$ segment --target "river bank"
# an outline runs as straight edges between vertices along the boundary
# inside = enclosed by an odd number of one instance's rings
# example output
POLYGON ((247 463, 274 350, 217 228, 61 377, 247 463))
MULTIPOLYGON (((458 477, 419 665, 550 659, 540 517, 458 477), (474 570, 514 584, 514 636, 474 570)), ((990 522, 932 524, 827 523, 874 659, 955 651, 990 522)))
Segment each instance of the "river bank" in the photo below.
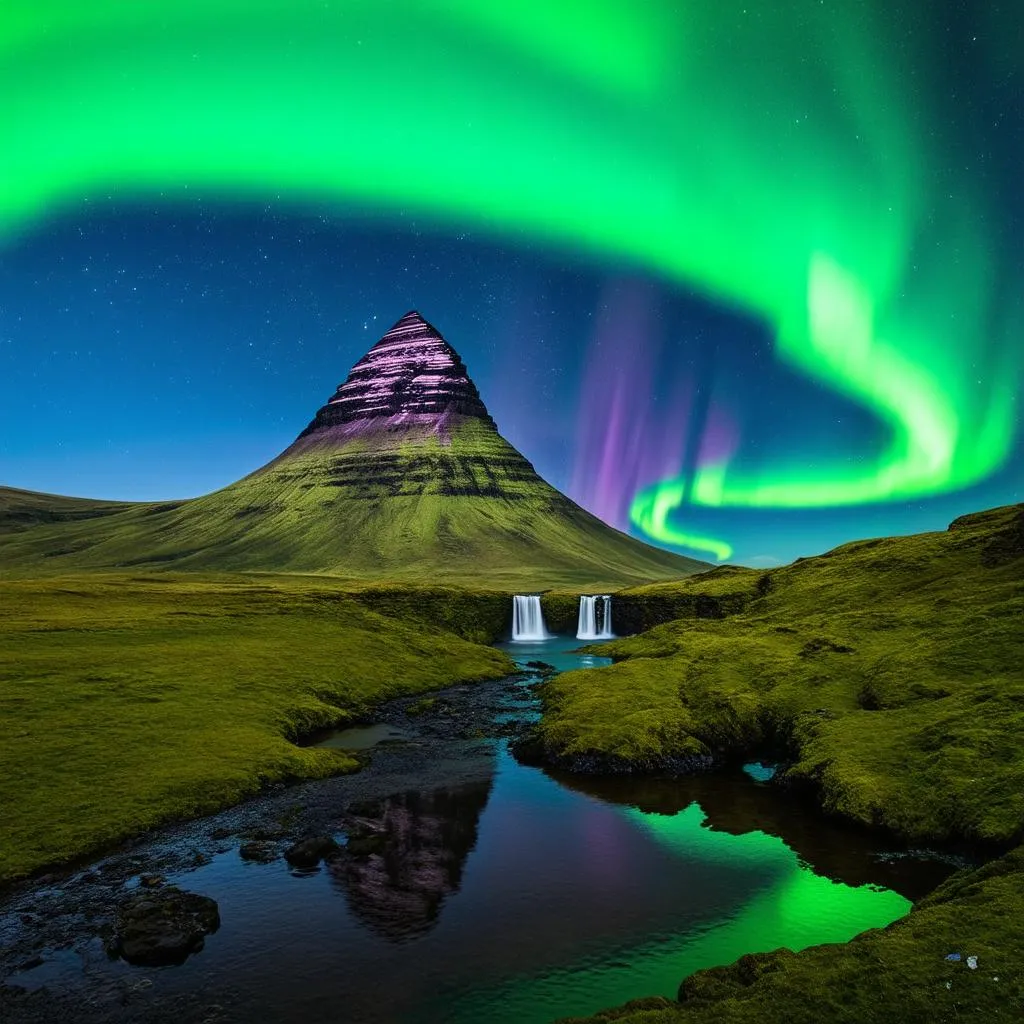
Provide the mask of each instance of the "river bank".
MULTIPOLYGON (((0 917, 0 1009, 11 1024, 41 1024, 43 1020, 190 1022, 253 1019, 293 1019, 288 1012, 327 1016, 341 1000, 355 1019, 540 1021, 656 988, 671 992, 687 968, 730 961, 768 936, 793 945, 844 937, 906 911, 906 893, 915 900, 951 868, 871 845, 864 834, 814 822, 780 795, 743 777, 638 782, 638 788, 604 793, 588 780, 559 779, 515 763, 505 748, 537 715, 536 688, 551 671, 538 664, 518 676, 389 701, 372 716, 381 734, 402 736, 358 756, 365 766, 360 773, 283 788, 211 817, 161 830, 94 864, 18 887, 0 917), (217 899, 222 925, 182 967, 140 968, 107 958, 119 908, 138 895, 174 886, 217 899), (319 835, 339 842, 340 854, 312 870, 290 868, 284 857, 297 842, 319 835)), ((526 647, 518 660, 537 660, 526 647)))

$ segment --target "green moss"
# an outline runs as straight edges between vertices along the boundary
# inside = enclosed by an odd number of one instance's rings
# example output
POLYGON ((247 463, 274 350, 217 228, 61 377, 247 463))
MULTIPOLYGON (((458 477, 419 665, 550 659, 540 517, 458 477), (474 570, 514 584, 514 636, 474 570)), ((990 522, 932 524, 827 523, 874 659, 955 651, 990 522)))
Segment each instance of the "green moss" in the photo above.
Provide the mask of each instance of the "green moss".
MULTIPOLYGON (((789 762, 782 778, 811 790, 825 810, 920 841, 964 839, 1007 847, 1024 835, 1024 505, 963 517, 942 533, 858 542, 756 577, 742 607, 723 620, 687 617, 602 647, 620 661, 608 668, 564 674, 543 688, 542 739, 553 752, 610 754, 638 763, 669 754, 698 752, 728 758, 768 752, 789 762)), ((597 1017, 639 1024, 761 1022, 993 1021, 1018 1019, 1024 988, 1024 847, 978 869, 957 874, 905 918, 884 930, 868 932, 846 945, 744 957, 737 964, 697 973, 683 984, 681 1004, 630 1005, 597 1017), (979 957, 978 971, 943 959, 950 951, 979 957)), ((711 573, 674 586, 643 589, 696 597, 711 573)), ((711 577, 727 591, 742 575, 711 577)))
POLYGON ((406 714, 415 717, 428 713, 437 706, 437 698, 433 697, 426 697, 406 707, 406 714))
POLYGON ((578 623, 579 606, 581 590, 557 590, 549 591, 541 595, 541 604, 546 626, 548 630, 557 634, 575 634, 578 623))
POLYGON ((206 578, 83 576, 0 582, 0 804, 4 809, 4 841, 0 850, 0 880, 15 878, 44 865, 75 857, 169 819, 207 813, 233 803, 275 780, 316 777, 353 769, 356 762, 338 751, 297 747, 289 741, 314 728, 340 723, 391 697, 439 687, 458 681, 500 677, 514 667, 501 652, 469 643, 447 632, 399 622, 332 593, 321 581, 206 578))
POLYGON ((476 643, 493 643, 508 635, 511 623, 511 593, 481 589, 473 590, 457 587, 418 587, 391 585, 354 588, 346 591, 354 600, 380 613, 406 621, 420 622, 425 628, 447 630, 476 643))
MULTIPOLYGON (((700 752, 726 758, 766 752, 789 759, 788 779, 813 787, 826 809, 867 824, 886 827, 910 839, 966 839, 1005 843, 1019 837, 1024 821, 1024 653, 1022 559, 1009 548, 1021 515, 1017 507, 971 519, 944 533, 859 543, 770 572, 741 611, 721 620, 680 619, 601 647, 619 661, 611 667, 562 675, 545 688, 541 739, 557 754, 606 754, 636 759, 700 752), (1002 545, 1010 554, 995 563, 987 553, 1002 545)), ((671 587, 692 595, 706 594, 707 573, 671 587)), ((728 587, 727 577, 710 581, 728 587)))

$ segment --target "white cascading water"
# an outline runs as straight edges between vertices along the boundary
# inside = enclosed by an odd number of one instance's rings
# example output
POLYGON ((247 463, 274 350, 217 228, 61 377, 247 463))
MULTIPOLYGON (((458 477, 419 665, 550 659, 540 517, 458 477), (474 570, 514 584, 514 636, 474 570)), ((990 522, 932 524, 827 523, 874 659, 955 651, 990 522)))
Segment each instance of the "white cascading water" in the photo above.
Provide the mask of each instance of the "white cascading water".
POLYGON ((578 622, 577 639, 613 639, 611 612, 611 597, 607 595, 581 595, 578 622), (599 616, 597 601, 601 601, 599 616))
POLYGON ((515 595, 513 599, 513 624, 512 637, 513 641, 537 641, 551 639, 546 630, 539 596, 533 595, 515 595))

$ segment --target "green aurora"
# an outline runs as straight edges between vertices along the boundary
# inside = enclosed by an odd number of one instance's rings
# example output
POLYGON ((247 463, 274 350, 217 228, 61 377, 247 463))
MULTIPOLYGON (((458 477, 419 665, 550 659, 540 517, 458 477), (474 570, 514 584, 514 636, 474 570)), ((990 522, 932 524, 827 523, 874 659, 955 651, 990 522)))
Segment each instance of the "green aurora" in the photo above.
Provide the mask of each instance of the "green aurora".
POLYGON ((650 539, 729 557, 729 544, 693 535, 682 525, 681 506, 823 507, 926 497, 966 487, 997 471, 1012 449, 1022 357, 1021 282, 1005 280, 995 200, 960 154, 965 126, 941 108, 934 30, 910 5, 797 0, 783 5, 613 0, 518 1, 414 0, 179 0, 173 5, 133 0, 8 0, 0 24, 0 125, 7 144, 0 172, 0 234, 10 237, 62 209, 95 197, 205 193, 345 204, 345 209, 402 210, 628 262, 689 286, 770 326, 781 361, 868 410, 888 428, 884 447, 860 459, 718 463, 643 490, 632 500, 631 520, 650 539))

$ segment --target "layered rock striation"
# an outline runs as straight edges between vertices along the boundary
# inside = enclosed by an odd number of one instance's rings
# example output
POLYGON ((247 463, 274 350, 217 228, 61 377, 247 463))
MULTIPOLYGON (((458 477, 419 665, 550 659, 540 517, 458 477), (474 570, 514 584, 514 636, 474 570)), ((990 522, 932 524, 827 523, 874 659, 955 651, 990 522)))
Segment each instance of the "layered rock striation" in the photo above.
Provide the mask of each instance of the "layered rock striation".
POLYGON ((409 311, 355 365, 345 380, 299 437, 329 434, 336 428, 359 423, 366 429, 372 429, 385 423, 393 426, 436 421, 453 416, 473 417, 491 426, 495 426, 462 360, 436 329, 416 311, 409 311))

